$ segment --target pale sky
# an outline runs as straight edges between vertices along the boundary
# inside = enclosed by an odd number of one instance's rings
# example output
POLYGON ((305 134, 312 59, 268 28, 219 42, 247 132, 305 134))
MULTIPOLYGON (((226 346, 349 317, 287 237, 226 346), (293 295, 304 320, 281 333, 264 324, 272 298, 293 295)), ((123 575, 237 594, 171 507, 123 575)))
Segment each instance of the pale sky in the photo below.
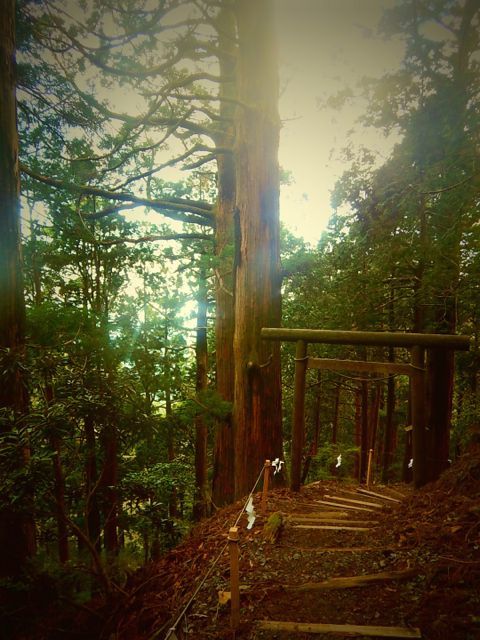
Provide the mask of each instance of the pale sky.
POLYGON ((381 39, 374 33, 384 7, 393 5, 393 0, 276 0, 278 44, 281 89, 280 112, 283 123, 280 146, 280 163, 283 168, 292 171, 295 182, 291 187, 282 187, 281 204, 281 218, 289 229, 313 243, 318 240, 330 217, 330 193, 337 179, 347 167, 339 157, 342 147, 353 144, 361 144, 379 151, 383 155, 388 155, 392 144, 376 131, 366 129, 355 123, 364 108, 360 100, 338 112, 321 106, 321 101, 348 85, 352 86, 363 76, 380 76, 385 72, 397 68, 402 58, 403 46, 399 41, 381 39), (349 138, 348 133, 353 127, 356 132, 349 138))
MULTIPOLYGON (((313 244, 317 242, 331 215, 330 194, 338 178, 348 166, 341 162, 341 148, 362 144, 387 156, 393 143, 384 140, 379 132, 366 129, 355 123, 365 106, 360 99, 337 112, 321 104, 330 96, 347 86, 354 87, 357 80, 365 76, 381 76, 384 72, 398 68, 404 47, 397 41, 386 41, 377 36, 375 31, 384 8, 393 5, 396 0, 275 0, 281 96, 280 101, 280 115, 283 123, 279 156, 281 166, 293 174, 293 185, 281 187, 281 218, 287 227, 313 244), (353 127, 355 132, 350 138, 348 133, 353 127)), ((173 180, 186 177, 178 169, 162 172, 162 177, 173 180)), ((70 0, 70 10, 74 13, 79 10, 79 0, 70 0)), ((130 95, 124 103, 135 108, 130 95)))

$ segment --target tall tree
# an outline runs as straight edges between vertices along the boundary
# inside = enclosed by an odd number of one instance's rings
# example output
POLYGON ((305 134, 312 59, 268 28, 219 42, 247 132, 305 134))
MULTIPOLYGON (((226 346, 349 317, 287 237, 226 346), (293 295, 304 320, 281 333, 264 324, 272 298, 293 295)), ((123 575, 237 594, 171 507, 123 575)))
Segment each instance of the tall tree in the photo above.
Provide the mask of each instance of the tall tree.
MULTIPOLYGON (((28 411, 28 399, 22 364, 25 342, 25 307, 23 287, 20 226, 18 144, 16 117, 15 68, 15 0, 4 2, 0 30, 0 220, 2 230, 0 237, 0 339, 2 380, 0 387, 0 426, 2 435, 13 428, 19 430, 21 417, 28 411)), ((24 566, 26 559, 34 553, 35 543, 33 516, 28 504, 23 504, 23 513, 8 500, 14 496, 7 496, 0 505, 0 543, 3 551, 0 555, 0 576, 13 576, 24 566)), ((17 448, 13 468, 28 465, 29 449, 26 441, 17 448)))
MULTIPOLYGON (((225 401, 233 402, 235 363, 233 353, 234 319, 234 253, 235 163, 233 154, 220 154, 217 159, 218 177, 218 194, 216 212, 215 239, 216 267, 216 314, 215 331, 216 353, 216 387, 218 392, 225 401)), ((220 12, 217 21, 220 54, 219 58, 220 76, 226 79, 219 87, 221 130, 220 147, 233 149, 234 139, 234 119, 236 88, 236 22, 232 6, 224 6, 220 12)), ((221 421, 217 421, 214 454, 214 464, 212 484, 212 498, 215 505, 219 507, 234 500, 234 443, 233 422, 231 416, 221 421)))
POLYGON ((239 42, 238 75, 238 99, 242 104, 237 108, 235 153, 236 163, 236 258, 234 347, 235 367, 234 409, 235 445, 235 492, 237 497, 246 494, 252 487, 265 459, 282 455, 281 387, 279 347, 262 341, 260 335, 261 327, 281 325, 281 313, 279 238, 279 183, 278 150, 280 122, 277 109, 278 87, 274 37, 273 4, 270 0, 241 0, 236 3, 239 42))

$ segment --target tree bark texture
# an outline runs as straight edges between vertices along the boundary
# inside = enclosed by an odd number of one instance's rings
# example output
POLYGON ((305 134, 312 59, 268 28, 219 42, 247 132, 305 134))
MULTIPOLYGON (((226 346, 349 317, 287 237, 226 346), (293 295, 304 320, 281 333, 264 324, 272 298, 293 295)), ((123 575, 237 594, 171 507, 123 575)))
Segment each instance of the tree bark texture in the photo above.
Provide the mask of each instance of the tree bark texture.
MULTIPOLYGON (((207 487, 207 447, 208 429, 202 414, 196 416, 195 421, 195 498, 193 510, 194 519, 199 520, 208 515, 210 502, 207 487)), ((196 347, 196 394, 200 394, 207 389, 208 379, 207 314, 207 292, 205 271, 201 270, 199 277, 197 308, 196 347)))
MULTIPOLYGON (((382 465, 382 482, 387 483, 391 478, 391 467, 394 460, 394 456, 397 444, 397 429, 395 421, 395 406, 396 402, 395 387, 395 376, 389 375, 387 381, 386 418, 385 422, 384 443, 384 447, 382 465)), ((389 348, 388 355, 388 361, 392 363, 395 361, 395 357, 393 348, 389 348)), ((393 287, 391 290, 391 311, 393 319, 393 287)))
MULTIPOLYGON (((234 394, 234 363, 233 348, 234 326, 234 221, 235 193, 235 164, 233 154, 219 154, 217 158, 218 182, 218 196, 216 212, 215 242, 216 264, 216 320, 215 325, 216 355, 216 389, 224 401, 233 402, 234 394)), ((232 502, 234 498, 234 436, 232 419, 230 417, 217 422, 215 436, 212 493, 213 503, 219 507, 232 502)), ((236 40, 235 17, 231 9, 225 8, 220 11, 218 22, 219 48, 222 52, 219 57, 221 77, 233 79, 220 84, 220 98, 236 98, 236 88, 234 80, 235 70, 236 40)), ((234 143, 234 107, 231 101, 220 101, 220 115, 224 124, 219 146, 230 148, 234 143)))
POLYGON ((361 405, 362 395, 361 387, 360 388, 355 389, 355 419, 354 417, 355 425, 355 446, 357 450, 355 454, 354 465, 354 477, 360 481, 361 481, 361 445, 362 423, 361 405))
MULTIPOLYGON (((24 352, 25 336, 25 307, 23 287, 20 224, 19 191, 18 140, 16 118, 15 65, 15 0, 6 0, 2 6, 2 17, 0 24, 0 248, 0 357, 5 360, 0 387, 0 408, 12 413, 14 420, 28 411, 28 398, 20 364, 24 352)), ((12 505, 7 505, 0 511, 0 577, 13 576, 18 574, 25 562, 35 551, 35 537, 32 510, 24 503, 21 512, 12 505)), ((29 449, 23 448, 13 466, 20 468, 28 463, 29 449)), ((0 427, 3 432, 11 427, 7 419, 0 427)))
POLYGON ((437 349, 429 349, 427 353, 427 395, 429 403, 428 429, 426 433, 428 464, 428 476, 430 481, 436 480, 449 465, 451 420, 453 399, 454 367, 454 355, 452 351, 437 349))
POLYGON ((260 333, 262 327, 279 326, 281 319, 279 240, 279 183, 278 150, 280 122, 277 109, 278 87, 271 0, 239 0, 236 4, 239 43, 238 74, 238 97, 242 105, 237 108, 235 153, 236 163, 236 268, 234 346, 235 366, 234 406, 235 444, 235 495, 239 497, 249 492, 265 460, 282 456, 281 393, 279 345, 262 341, 260 333))
POLYGON ((368 381, 361 381, 361 440, 360 463, 360 481, 365 483, 367 476, 368 455, 369 443, 369 414, 368 407, 369 409, 368 396, 368 381))

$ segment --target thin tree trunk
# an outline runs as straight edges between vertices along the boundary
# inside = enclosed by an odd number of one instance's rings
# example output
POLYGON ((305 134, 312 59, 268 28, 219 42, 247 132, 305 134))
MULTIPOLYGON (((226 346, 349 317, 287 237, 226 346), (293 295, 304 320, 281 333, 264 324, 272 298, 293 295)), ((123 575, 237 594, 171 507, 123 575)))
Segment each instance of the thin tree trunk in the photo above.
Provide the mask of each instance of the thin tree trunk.
POLYGON ((117 531, 118 519, 118 496, 117 492, 118 474, 118 439, 116 426, 111 422, 104 427, 104 461, 102 474, 103 496, 105 501, 103 510, 104 516, 104 542, 107 555, 114 556, 118 554, 118 535, 117 531))
MULTIPOLYGON (((338 444, 338 426, 339 416, 340 394, 340 385, 336 385, 335 390, 334 411, 332 423, 332 435, 331 442, 334 447, 338 444)), ((330 471, 332 475, 337 475, 337 470, 335 461, 334 463, 333 461, 330 471)))
MULTIPOLYGON (((52 461, 54 473, 54 491, 56 507, 57 531, 57 538, 58 552, 60 563, 65 564, 69 559, 67 512, 65 502, 65 482, 61 458, 61 438, 55 433, 51 433, 49 438, 51 447, 54 453, 52 461)), ((53 405, 54 399, 54 395, 52 383, 48 374, 45 384, 45 397, 47 405, 47 411, 53 405)))
POLYGON ((93 416, 86 416, 84 420, 84 425, 86 449, 85 471, 86 479, 86 505, 85 514, 87 530, 87 536, 98 553, 101 549, 101 523, 97 492, 97 482, 98 478, 97 473, 96 440, 93 416))
MULTIPOLYGON (((175 447, 172 417, 172 408, 171 391, 169 387, 166 388, 166 406, 167 428, 167 456, 168 462, 173 462, 175 459, 175 447)), ((169 499, 169 514, 170 518, 178 518, 178 495, 177 488, 173 486, 169 499)), ((169 364, 166 358, 166 371, 168 371, 169 364)), ((169 377, 167 374, 167 380, 169 377)))
POLYGON ((317 455, 318 451, 320 424, 321 393, 321 370, 317 369, 317 379, 315 401, 314 400, 312 421, 313 425, 313 435, 309 451, 305 460, 300 482, 301 486, 305 484, 308 476, 311 464, 312 458, 317 455))
POLYGON ((355 447, 357 448, 357 452, 355 453, 354 470, 354 477, 360 481, 361 481, 361 435, 362 431, 361 394, 361 389, 357 388, 355 391, 355 447))
POLYGON ((408 429, 405 433, 405 439, 404 454, 402 470, 402 478, 403 482, 408 483, 412 482, 413 478, 413 471, 411 467, 408 467, 413 456, 413 431, 411 430, 412 424, 412 417, 413 413, 412 408, 412 388, 413 384, 411 376, 409 380, 408 409, 407 414, 407 425, 408 429))
POLYGON ((369 409, 368 394, 368 381, 361 381, 361 445, 360 468, 360 481, 365 483, 367 475, 369 440, 369 414, 368 407, 369 409))
POLYGON ((379 415, 381 395, 381 389, 380 384, 377 383, 371 390, 371 404, 369 416, 370 417, 369 424, 369 449, 376 451, 377 434, 378 430, 379 415))
POLYGON ((372 442, 371 447, 374 452, 374 466, 375 472, 380 471, 383 453, 383 445, 384 439, 383 426, 381 422, 380 412, 383 402, 383 385, 381 382, 377 382, 376 387, 372 417, 371 442, 372 442))
MULTIPOLYGON (((396 432, 396 425, 394 420, 395 406, 395 377, 389 374, 387 381, 386 418, 384 440, 384 447, 382 469, 382 480, 385 484, 392 479, 391 474, 391 467, 393 463, 396 446, 397 433, 396 432)), ((389 348, 389 362, 394 362, 394 352, 393 348, 389 348)))
MULTIPOLYGON (((391 467, 393 463, 397 442, 397 427, 395 421, 395 376, 389 374, 387 383, 386 417, 384 439, 384 447, 382 465, 382 480, 385 484, 391 480, 391 467)), ((391 277, 389 295, 388 313, 389 321, 389 328, 392 332, 395 327, 395 290, 394 283, 395 271, 393 271, 391 277)), ((395 353, 393 348, 389 346, 388 353, 388 362, 395 363, 395 353)))
MULTIPOLYGON (((207 483, 207 444, 208 432, 204 417, 200 414, 196 416, 195 421, 196 438, 195 443, 195 498, 193 510, 194 519, 199 520, 209 514, 209 501, 207 483)), ((196 348, 196 392, 198 396, 207 389, 208 379, 207 375, 208 365, 207 326, 207 292, 205 271, 201 270, 199 275, 197 309, 196 348)))
POLYGON ((320 429, 321 421, 321 411, 322 389, 322 376, 321 371, 319 368, 317 371, 317 382, 315 403, 313 425, 314 423, 314 434, 312 446, 312 456, 316 456, 318 452, 319 440, 320 429))

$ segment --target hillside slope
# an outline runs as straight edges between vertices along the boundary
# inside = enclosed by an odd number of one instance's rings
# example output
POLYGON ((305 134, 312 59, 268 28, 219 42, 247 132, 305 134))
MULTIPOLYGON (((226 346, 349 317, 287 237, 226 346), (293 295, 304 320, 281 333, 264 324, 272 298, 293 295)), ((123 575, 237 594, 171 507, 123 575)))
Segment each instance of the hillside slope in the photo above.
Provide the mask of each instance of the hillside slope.
MULTIPOLYGON (((264 534, 265 519, 258 515, 253 528, 248 531, 246 514, 239 518, 241 599, 240 624, 235 637, 239 640, 332 637, 328 635, 311 635, 301 632, 260 630, 259 620, 419 628, 423 638, 431 640, 472 640, 480 637, 480 446, 458 461, 435 483, 415 492, 406 486, 371 487, 380 497, 357 494, 358 485, 335 482, 313 483, 295 494, 286 489, 273 491, 269 494, 267 515, 277 512, 282 514, 284 524, 277 541, 267 541, 264 534), (338 503, 339 507, 328 506, 318 501, 338 503)), ((72 620, 49 618, 35 634, 24 636, 25 640, 64 640, 71 638, 95 640, 163 640, 173 625, 179 638, 182 627, 188 628, 185 637, 197 640, 232 638, 230 627, 230 606, 221 592, 229 591, 229 563, 227 535, 245 504, 241 501, 222 510, 198 525, 184 542, 161 559, 130 576, 120 595, 108 603, 93 601, 72 620), (208 572, 208 577, 194 598, 185 621, 177 619, 208 572)), ((260 494, 253 499, 258 512, 260 494)))

